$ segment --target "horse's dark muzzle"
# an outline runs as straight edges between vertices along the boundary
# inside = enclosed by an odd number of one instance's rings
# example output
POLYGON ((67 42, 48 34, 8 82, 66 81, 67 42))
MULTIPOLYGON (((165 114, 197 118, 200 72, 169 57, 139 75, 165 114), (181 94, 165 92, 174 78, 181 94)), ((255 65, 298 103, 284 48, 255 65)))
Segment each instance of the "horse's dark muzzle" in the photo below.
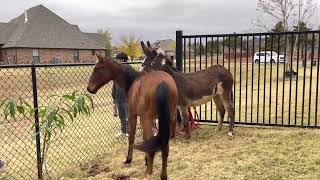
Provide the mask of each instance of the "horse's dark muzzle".
POLYGON ((88 85, 87 90, 88 92, 92 94, 96 94, 97 92, 97 90, 95 90, 91 89, 88 85))

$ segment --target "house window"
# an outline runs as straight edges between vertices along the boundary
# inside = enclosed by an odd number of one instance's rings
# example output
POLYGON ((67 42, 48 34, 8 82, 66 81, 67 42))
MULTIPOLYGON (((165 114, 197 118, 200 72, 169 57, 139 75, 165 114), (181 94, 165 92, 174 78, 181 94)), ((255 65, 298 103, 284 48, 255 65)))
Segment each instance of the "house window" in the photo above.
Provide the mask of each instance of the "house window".
POLYGON ((39 63, 40 62, 39 53, 39 49, 33 49, 32 52, 32 59, 33 63, 39 63))
POLYGON ((95 50, 92 50, 92 56, 95 56, 96 52, 95 54, 95 50))
POLYGON ((79 50, 74 50, 74 62, 80 62, 79 55, 79 50))

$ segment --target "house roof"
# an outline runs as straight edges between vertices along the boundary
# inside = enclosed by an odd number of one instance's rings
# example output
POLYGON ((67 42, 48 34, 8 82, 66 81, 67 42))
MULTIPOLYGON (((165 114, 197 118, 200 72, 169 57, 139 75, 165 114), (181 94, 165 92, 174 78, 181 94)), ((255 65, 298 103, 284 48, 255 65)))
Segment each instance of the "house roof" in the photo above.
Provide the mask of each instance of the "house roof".
POLYGON ((5 44, 10 37, 10 36, 15 28, 16 28, 16 25, 15 24, 7 23, 0 23, 0 44, 5 44))
POLYGON ((79 49, 105 49, 102 36, 96 33, 87 33, 81 32, 77 25, 73 25, 69 23, 57 15, 47 8, 42 5, 38 5, 27 10, 27 16, 29 21, 25 22, 25 17, 24 13, 12 20, 8 23, 0 23, 0 43, 5 42, 2 48, 20 47, 37 48, 56 48, 79 49), (7 31, 2 32, 2 28, 7 31))
POLYGON ((158 40, 154 43, 152 44, 153 48, 160 48, 165 51, 175 51, 175 46, 176 42, 174 40, 170 39, 167 39, 163 40, 158 40))

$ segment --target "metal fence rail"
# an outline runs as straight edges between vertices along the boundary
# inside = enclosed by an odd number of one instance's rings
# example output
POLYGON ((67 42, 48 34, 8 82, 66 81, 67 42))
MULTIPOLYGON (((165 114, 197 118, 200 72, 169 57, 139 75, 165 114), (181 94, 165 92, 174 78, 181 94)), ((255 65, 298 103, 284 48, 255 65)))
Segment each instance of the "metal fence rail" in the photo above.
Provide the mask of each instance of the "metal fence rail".
MULTIPOLYGON (((100 90, 98 94, 93 96, 94 100, 95 112, 89 117, 80 117, 67 127, 64 132, 57 135, 51 145, 48 155, 49 171, 51 175, 55 176, 60 174, 66 169, 92 159, 108 150, 113 149, 116 145, 126 143, 126 138, 120 138, 116 136, 120 131, 120 120, 112 116, 112 109, 111 86, 110 84, 100 90)), ((61 95, 77 91, 86 91, 86 87, 94 64, 62 64, 58 65, 10 65, 0 66, 0 82, 1 86, 0 91, 0 102, 7 98, 15 98, 22 97, 35 106, 51 104, 48 97, 55 95, 61 95)), ((40 135, 34 136, 35 132, 31 129, 31 125, 35 122, 37 124, 39 120, 37 118, 26 119, 20 116, 15 120, 5 120, 3 114, 4 113, 0 113, 0 159, 6 161, 6 179, 36 179, 42 177, 42 167, 40 166, 40 154, 42 137, 40 135)), ((139 69, 140 65, 139 61, 132 63, 127 63, 139 69)), ((36 132, 40 132, 37 127, 36 132)))
MULTIPOLYGON (((320 117, 318 112, 319 108, 319 77, 320 31, 296 32, 266 33, 232 34, 202 35, 183 35, 183 31, 176 31, 176 58, 177 56, 176 64, 178 69, 184 72, 195 72, 216 64, 219 64, 230 70, 234 77, 234 85, 233 89, 234 97, 234 104, 236 112, 236 123, 240 124, 253 125, 307 127, 312 127, 319 128, 318 121, 320 117)), ((218 116, 215 106, 212 101, 196 108, 200 116, 202 122, 216 123, 218 116)))

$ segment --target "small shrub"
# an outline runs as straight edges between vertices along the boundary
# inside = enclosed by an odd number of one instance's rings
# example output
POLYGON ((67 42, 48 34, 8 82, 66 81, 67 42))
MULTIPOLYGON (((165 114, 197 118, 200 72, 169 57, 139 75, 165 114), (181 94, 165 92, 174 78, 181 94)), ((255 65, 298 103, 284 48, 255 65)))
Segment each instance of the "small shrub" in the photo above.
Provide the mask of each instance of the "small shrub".
MULTIPOLYGON (((56 95, 49 97, 50 102, 54 102, 47 106, 39 106, 38 108, 34 108, 26 101, 22 98, 14 99, 7 98, 0 104, 0 108, 3 109, 3 112, 5 120, 14 119, 15 121, 18 114, 27 117, 34 117, 37 111, 38 113, 39 123, 38 125, 40 129, 38 133, 40 133, 42 138, 43 138, 41 148, 41 164, 45 171, 46 175, 50 177, 48 171, 48 165, 46 159, 49 148, 52 141, 52 136, 62 132, 67 125, 67 121, 72 122, 80 115, 85 115, 89 116, 94 109, 93 101, 90 95, 86 93, 73 92, 73 93, 60 96, 56 95)), ((37 125, 33 122, 32 128, 34 129, 37 125)))

